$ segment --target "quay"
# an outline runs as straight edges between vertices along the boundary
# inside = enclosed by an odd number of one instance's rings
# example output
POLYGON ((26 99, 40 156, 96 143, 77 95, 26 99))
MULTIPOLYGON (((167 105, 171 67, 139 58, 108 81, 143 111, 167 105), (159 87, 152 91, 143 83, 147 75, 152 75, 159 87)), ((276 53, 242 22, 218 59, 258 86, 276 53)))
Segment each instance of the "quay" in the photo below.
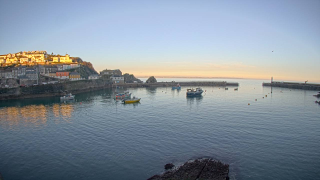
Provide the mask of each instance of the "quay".
POLYGON ((297 89, 310 90, 314 90, 319 91, 320 89, 320 84, 312 84, 306 83, 290 82, 280 82, 274 81, 270 83, 264 83, 261 85, 266 86, 275 87, 288 88, 297 89))
POLYGON ((172 81, 174 82, 165 82, 147 83, 131 83, 117 84, 113 84, 112 87, 170 87, 175 86, 178 84, 181 86, 215 86, 219 87, 234 86, 238 87, 239 85, 239 83, 229 83, 225 81, 196 81, 182 82, 178 82, 172 81))

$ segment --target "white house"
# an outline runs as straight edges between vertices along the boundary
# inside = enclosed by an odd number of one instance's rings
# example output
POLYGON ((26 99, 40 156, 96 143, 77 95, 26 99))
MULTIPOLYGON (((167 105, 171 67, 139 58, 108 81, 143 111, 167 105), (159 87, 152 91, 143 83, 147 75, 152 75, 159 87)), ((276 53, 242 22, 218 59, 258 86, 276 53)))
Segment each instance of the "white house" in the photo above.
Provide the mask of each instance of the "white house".
POLYGON ((111 77, 110 77, 112 81, 112 83, 117 84, 123 84, 124 82, 124 77, 123 76, 119 76, 115 75, 111 77))
POLYGON ((90 80, 95 79, 99 79, 99 75, 95 74, 91 75, 87 78, 90 80))

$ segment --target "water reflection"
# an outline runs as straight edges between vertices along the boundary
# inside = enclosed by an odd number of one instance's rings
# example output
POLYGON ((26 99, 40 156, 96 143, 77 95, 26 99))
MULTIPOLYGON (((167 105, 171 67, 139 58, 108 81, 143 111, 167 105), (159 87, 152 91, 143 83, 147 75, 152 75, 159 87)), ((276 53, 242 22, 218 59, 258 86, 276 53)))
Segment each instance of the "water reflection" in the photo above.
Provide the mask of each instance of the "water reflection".
POLYGON ((157 92, 157 87, 147 87, 146 90, 147 94, 150 95, 154 96, 157 92))
MULTIPOLYGON (((75 95, 75 100, 71 101, 60 101, 60 97, 37 98, 33 99, 13 100, 8 101, 1 103, 0 108, 0 128, 11 128, 17 126, 31 126, 35 127, 44 126, 49 123, 47 121, 53 117, 53 123, 71 122, 73 114, 75 110, 75 106, 80 106, 84 104, 93 103, 98 99, 108 104, 117 104, 113 98, 113 94, 112 89, 104 89, 98 91, 88 92, 75 95)), ((140 104, 131 104, 132 106, 136 107, 140 104)))
POLYGON ((129 106, 137 107, 142 103, 139 102, 135 102, 137 103, 130 103, 128 104, 124 103, 120 103, 124 106, 126 106, 131 107, 129 106))
POLYGON ((189 105, 193 105, 195 102, 198 106, 200 104, 203 98, 202 94, 201 96, 189 97, 188 96, 186 97, 187 101, 188 106, 189 105))
POLYGON ((49 114, 53 114, 56 117, 61 117, 66 120, 70 118, 71 117, 74 110, 73 104, 53 104, 53 106, 47 106, 40 104, 42 105, 30 105, 19 107, 5 107, 0 109, 0 117, 1 115, 0 126, 2 127, 6 127, 10 128, 14 126, 18 126, 22 125, 29 126, 33 126, 37 127, 42 125, 46 125, 49 114))

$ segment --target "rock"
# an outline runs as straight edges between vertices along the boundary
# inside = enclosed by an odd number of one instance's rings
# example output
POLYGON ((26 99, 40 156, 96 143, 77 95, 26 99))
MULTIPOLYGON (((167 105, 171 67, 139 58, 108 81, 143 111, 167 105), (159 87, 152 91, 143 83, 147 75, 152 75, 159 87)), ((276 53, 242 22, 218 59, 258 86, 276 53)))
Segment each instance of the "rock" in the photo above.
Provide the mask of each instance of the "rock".
POLYGON ((124 79, 125 83, 132 83, 137 82, 138 83, 142 83, 142 81, 141 80, 137 78, 132 74, 125 73, 123 76, 124 76, 124 79))
POLYGON ((191 179, 212 180, 225 180, 229 178, 228 176, 229 170, 229 166, 228 164, 224 164, 219 161, 214 160, 210 158, 209 159, 205 158, 201 158, 203 159, 197 159, 193 161, 188 161, 178 168, 171 171, 167 171, 164 173, 160 175, 155 175, 149 178, 148 180, 178 180, 191 179))
POLYGON ((156 83, 157 81, 155 77, 153 76, 151 76, 151 78, 150 76, 146 82, 147 83, 156 83))
POLYGON ((165 170, 167 170, 171 169, 176 165, 171 164, 173 163, 169 163, 164 166, 165 170))

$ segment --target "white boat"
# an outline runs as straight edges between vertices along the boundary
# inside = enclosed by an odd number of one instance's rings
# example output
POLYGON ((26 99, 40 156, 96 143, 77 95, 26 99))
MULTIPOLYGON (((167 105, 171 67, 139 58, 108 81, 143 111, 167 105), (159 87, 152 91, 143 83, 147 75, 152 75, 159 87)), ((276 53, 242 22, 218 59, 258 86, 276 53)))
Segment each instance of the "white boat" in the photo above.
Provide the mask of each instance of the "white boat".
POLYGON ((190 97, 195 96, 201 96, 201 95, 203 92, 204 91, 200 88, 196 88, 195 90, 193 89, 187 89, 187 91, 186 95, 190 97))
POLYGON ((64 96, 60 97, 60 100, 64 100, 65 101, 70 100, 74 100, 75 96, 76 95, 73 95, 70 93, 64 96))

